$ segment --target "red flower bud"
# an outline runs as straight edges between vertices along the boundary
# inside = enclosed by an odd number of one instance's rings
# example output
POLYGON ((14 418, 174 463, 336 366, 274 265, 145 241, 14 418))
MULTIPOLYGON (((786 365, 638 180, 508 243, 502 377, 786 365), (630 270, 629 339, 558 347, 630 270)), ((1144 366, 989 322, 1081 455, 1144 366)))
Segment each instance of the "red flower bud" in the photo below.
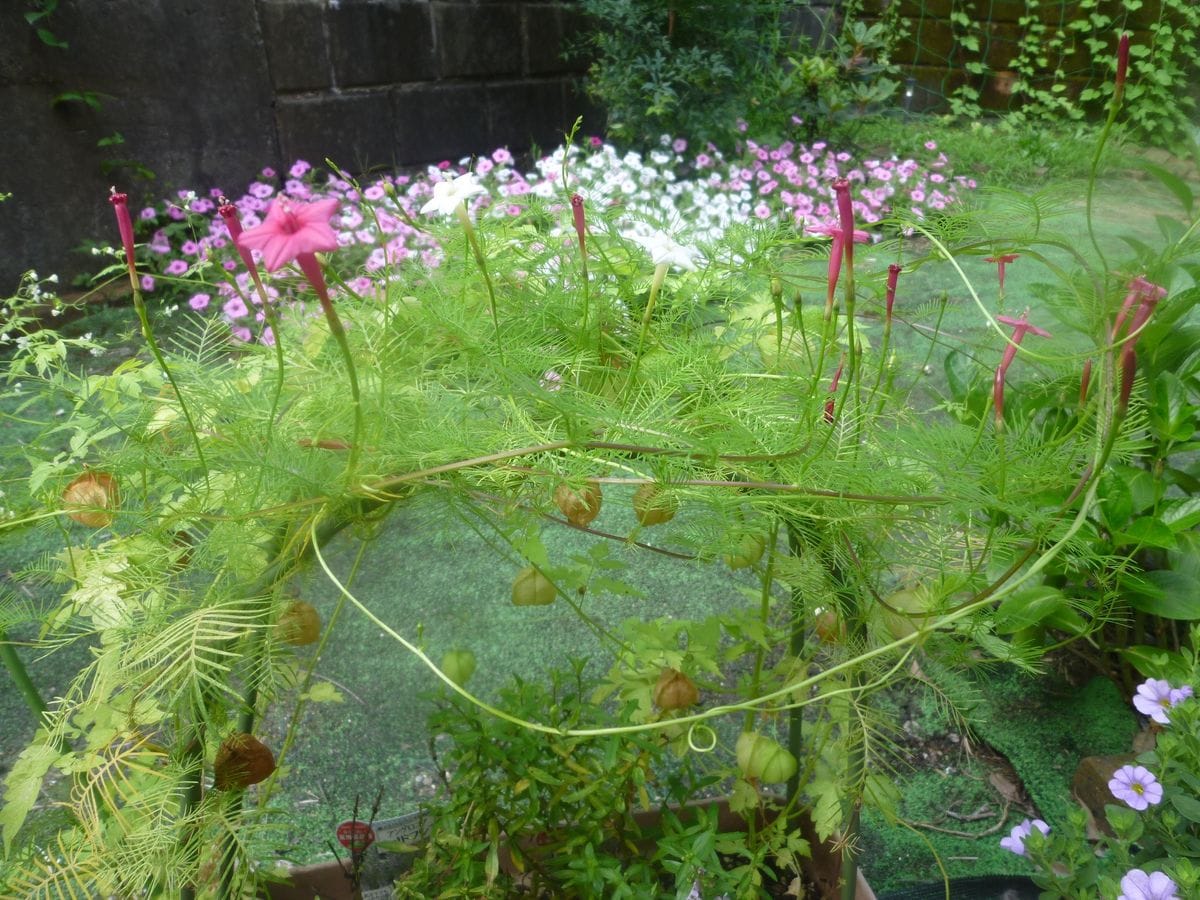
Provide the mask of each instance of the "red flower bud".
POLYGON ((134 254, 135 243, 133 226, 127 204, 128 198, 126 194, 117 192, 114 186, 110 190, 109 202, 113 206, 131 278, 135 278, 136 268, 134 254))
POLYGON ((1093 360, 1089 358, 1085 361, 1082 372, 1081 377, 1079 400, 1079 405, 1082 407, 1086 402, 1087 396, 1089 389, 1091 376, 1093 365, 1093 360))
POLYGON ((886 317, 889 322, 892 317, 893 308, 897 286, 898 278, 902 271, 902 266, 895 264, 891 264, 888 268, 888 276, 886 286, 886 317))
POLYGON ((584 199, 578 194, 574 194, 571 198, 571 203, 574 221, 574 226, 578 237, 581 253, 586 253, 586 229, 584 205, 584 199))
POLYGON ((1114 88, 1114 101, 1118 103, 1122 100, 1127 73, 1130 47, 1130 34, 1126 32, 1119 37, 1117 56, 1117 64, 1114 88))

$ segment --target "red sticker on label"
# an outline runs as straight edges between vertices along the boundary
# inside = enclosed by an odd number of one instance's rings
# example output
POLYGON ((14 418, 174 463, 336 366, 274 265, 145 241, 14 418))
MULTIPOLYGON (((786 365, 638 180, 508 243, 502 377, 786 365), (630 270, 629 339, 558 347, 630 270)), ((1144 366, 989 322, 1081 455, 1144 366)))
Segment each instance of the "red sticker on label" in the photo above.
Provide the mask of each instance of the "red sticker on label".
POLYGON ((336 831, 337 839, 342 846, 355 853, 365 851, 375 840, 375 834, 370 825, 364 822, 353 820, 348 820, 338 825, 336 831))

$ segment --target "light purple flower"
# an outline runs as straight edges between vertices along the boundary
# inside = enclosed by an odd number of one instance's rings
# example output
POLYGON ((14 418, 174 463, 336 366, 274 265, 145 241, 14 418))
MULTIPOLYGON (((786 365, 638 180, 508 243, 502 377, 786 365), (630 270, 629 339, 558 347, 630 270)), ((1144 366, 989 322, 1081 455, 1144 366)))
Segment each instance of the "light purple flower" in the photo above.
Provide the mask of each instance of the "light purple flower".
POLYGON ((1132 869, 1122 879, 1120 885, 1122 891, 1117 900, 1180 900, 1175 893, 1177 886, 1168 876, 1161 872, 1147 873, 1140 869, 1132 869))
POLYGON ((561 389, 563 380, 561 374, 554 370, 547 370, 543 375, 539 381, 540 386, 547 391, 554 392, 561 389))
POLYGON ((303 160, 297 160, 291 167, 288 172, 293 179, 300 179, 312 168, 310 164, 303 160))
POLYGON ((1027 818, 1011 830, 1009 837, 1002 838, 1000 842, 1001 848, 1020 856, 1025 856, 1026 852, 1024 844, 1025 839, 1029 837, 1035 827, 1044 835, 1048 835, 1050 828, 1047 823, 1040 819, 1031 820, 1027 818))
POLYGON ((1161 785, 1150 771, 1141 766, 1126 765, 1117 770, 1108 785, 1114 796, 1135 810, 1142 811, 1161 802, 1163 797, 1163 790, 1161 785))
POLYGON ((157 210, 152 207, 142 208, 138 216, 143 220, 154 220, 157 216, 157 210))
POLYGON ((189 305, 193 310, 198 311, 205 309, 209 304, 211 300, 211 295, 204 293, 195 293, 188 301, 189 305))
POLYGON ((171 276, 176 276, 184 274, 188 268, 188 264, 183 260, 177 259, 171 261, 165 268, 164 273, 171 276))
POLYGON ((231 319, 235 319, 243 317, 248 314, 248 310, 241 298, 236 296, 223 305, 223 312, 231 319))
POLYGON ((154 290, 156 282, 152 276, 148 275, 142 275, 140 282, 142 290, 146 292, 151 292, 154 290))
POLYGON ((1178 702, 1192 694, 1190 686, 1174 690, 1166 680, 1151 678, 1138 686, 1136 694, 1133 698, 1133 704, 1137 710, 1159 724, 1166 725, 1170 722, 1168 710, 1178 702), (1181 693, 1186 689, 1187 693, 1181 693))

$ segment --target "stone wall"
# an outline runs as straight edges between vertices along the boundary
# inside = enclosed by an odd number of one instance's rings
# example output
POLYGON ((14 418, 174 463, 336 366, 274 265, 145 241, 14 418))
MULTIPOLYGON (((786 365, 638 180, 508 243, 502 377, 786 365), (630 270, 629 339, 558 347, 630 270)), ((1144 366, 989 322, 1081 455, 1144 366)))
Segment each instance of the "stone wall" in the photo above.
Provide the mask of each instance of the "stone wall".
POLYGON ((564 43, 580 25, 569 0, 65 0, 45 24, 68 48, 49 47, 23 19, 24 2, 0 1, 0 108, 7 131, 0 143, 0 192, 13 194, 0 208, 0 297, 12 290, 25 269, 69 274, 90 268, 91 262, 71 252, 86 237, 116 241, 112 217, 104 198, 110 183, 129 191, 132 202, 164 196, 168 188, 220 186, 239 193, 263 165, 286 166, 299 157, 318 164, 327 156, 350 170, 424 163, 504 147, 554 146, 578 114, 597 132, 603 124, 578 87, 582 64, 561 59, 564 43), (140 180, 122 158, 142 163, 158 176, 153 182, 140 180), (95 92, 99 104, 54 99, 67 92, 95 92), (124 143, 100 148, 96 143, 118 132, 124 143))

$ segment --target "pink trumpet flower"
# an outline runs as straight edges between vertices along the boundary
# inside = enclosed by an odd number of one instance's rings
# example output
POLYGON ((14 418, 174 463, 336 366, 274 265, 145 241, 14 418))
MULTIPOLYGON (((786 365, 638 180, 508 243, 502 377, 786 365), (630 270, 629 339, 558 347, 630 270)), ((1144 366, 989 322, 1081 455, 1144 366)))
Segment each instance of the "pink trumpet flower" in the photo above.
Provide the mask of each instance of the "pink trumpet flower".
POLYGON ((306 203, 278 197, 272 204, 262 225, 242 232, 237 241, 238 246, 262 251, 267 271, 273 272, 294 260, 305 270, 304 257, 312 257, 315 252, 328 252, 338 249, 337 235, 328 223, 341 202, 332 198, 306 203))
POLYGON ((1005 254, 997 256, 984 258, 986 262, 994 263, 997 265, 999 285, 999 290, 1003 294, 1005 287, 1006 266, 1019 258, 1019 254, 1005 254))
POLYGON ((1026 333, 1032 333, 1040 337, 1051 338, 1050 333, 1031 324, 1027 319, 1027 311, 1018 318, 1006 316, 997 316, 997 322, 1012 326, 1014 330, 996 371, 994 379, 994 396, 995 420, 998 427, 1002 426, 1003 416, 1004 387, 1006 374, 1026 333))

